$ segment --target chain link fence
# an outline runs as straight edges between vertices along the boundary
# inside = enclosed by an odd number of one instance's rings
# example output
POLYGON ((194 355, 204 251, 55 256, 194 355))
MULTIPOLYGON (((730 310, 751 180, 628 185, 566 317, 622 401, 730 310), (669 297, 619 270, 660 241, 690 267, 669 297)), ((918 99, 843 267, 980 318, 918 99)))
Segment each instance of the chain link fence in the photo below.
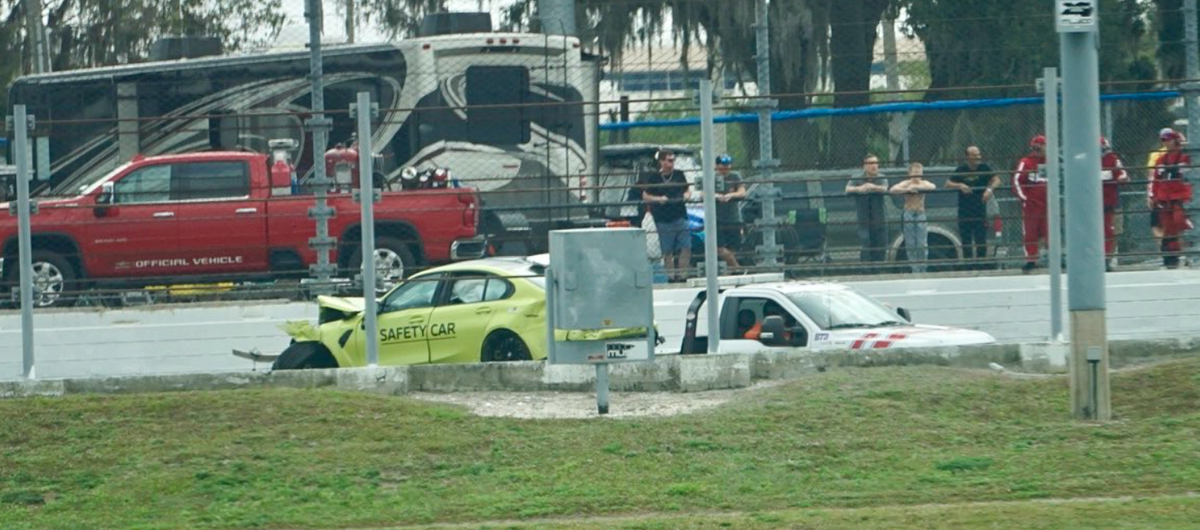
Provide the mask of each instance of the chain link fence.
MULTIPOLYGON (((312 179, 316 165, 324 164, 330 176, 332 260, 344 285, 352 286, 359 270, 354 123, 348 108, 359 91, 368 91, 381 108, 373 123, 374 184, 385 193, 375 215, 380 225, 374 262, 386 286, 431 266, 486 255, 516 256, 546 253, 549 230, 631 224, 649 229, 651 258, 660 258, 657 228, 636 183, 657 171, 655 151, 670 146, 691 185, 689 274, 697 275, 703 252, 698 106, 691 96, 606 101, 602 60, 581 50, 573 39, 546 35, 500 33, 330 48, 326 53, 324 86, 331 147, 319 153, 305 124, 312 114, 308 54, 298 50, 115 67, 100 75, 88 70, 22 78, 10 90, 12 103, 24 105, 37 122, 32 135, 33 192, 41 207, 34 220, 43 305, 308 295, 303 284, 315 259, 312 179), (193 157, 185 162, 134 158, 182 154, 193 157), (642 110, 614 122, 631 105, 642 110)), ((1011 176, 1031 137, 1043 131, 1041 97, 989 98, 977 98, 885 103, 853 108, 824 107, 824 96, 785 96, 773 122, 775 154, 782 164, 769 180, 779 187, 776 231, 786 256, 782 268, 796 277, 908 271, 899 196, 885 199, 882 253, 864 253, 855 202, 844 190, 867 154, 877 155, 892 185, 904 176, 909 162, 920 162, 937 189, 926 197, 931 271, 1019 266, 1023 257, 1020 208, 1011 191, 1011 176), (959 228, 958 192, 945 186, 970 144, 978 147, 1002 181, 985 213, 988 227, 986 257, 967 263, 959 228)), ((1122 92, 1115 86, 1104 102, 1103 128, 1131 172, 1118 221, 1119 253, 1126 264, 1150 263, 1158 256, 1144 197, 1148 155, 1157 148, 1157 130, 1180 118, 1180 99, 1171 92, 1122 92)), ((731 155, 750 190, 725 234, 740 272, 780 271, 761 266, 763 183, 752 163, 759 157, 756 119, 744 97, 729 97, 719 103, 718 149, 731 155)), ((3 293, 15 288, 15 220, 5 230, 3 293)))

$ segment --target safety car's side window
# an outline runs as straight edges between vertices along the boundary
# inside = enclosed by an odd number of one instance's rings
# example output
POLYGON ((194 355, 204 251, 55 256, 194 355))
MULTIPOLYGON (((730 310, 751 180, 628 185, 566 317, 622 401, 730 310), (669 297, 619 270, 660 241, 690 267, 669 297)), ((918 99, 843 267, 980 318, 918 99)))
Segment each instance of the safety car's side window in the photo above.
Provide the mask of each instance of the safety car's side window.
POLYGON ((408 309, 433 306, 438 287, 441 282, 438 278, 425 277, 411 280, 389 294, 382 305, 381 312, 386 313, 408 309))
POLYGON ((487 273, 470 272, 463 272, 455 279, 449 289, 447 305, 469 304, 502 300, 511 296, 514 289, 509 281, 487 273))

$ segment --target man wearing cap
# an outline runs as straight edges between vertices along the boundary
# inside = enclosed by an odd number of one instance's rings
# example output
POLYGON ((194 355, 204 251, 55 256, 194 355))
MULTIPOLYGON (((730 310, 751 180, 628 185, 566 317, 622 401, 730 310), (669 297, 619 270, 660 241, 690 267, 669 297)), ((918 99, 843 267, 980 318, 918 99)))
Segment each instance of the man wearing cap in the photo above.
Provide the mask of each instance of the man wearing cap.
POLYGON ((1164 253, 1163 264, 1168 268, 1177 268, 1179 264, 1179 254, 1182 250, 1181 234, 1193 228, 1184 206, 1192 199, 1192 187, 1185 179, 1184 172, 1191 164, 1189 155, 1183 152, 1184 136, 1180 133, 1172 131, 1168 136, 1168 150, 1158 158, 1153 176, 1148 186, 1150 196, 1156 206, 1159 216, 1159 225, 1163 235, 1161 248, 1164 253))
POLYGON ((1146 164, 1147 184, 1147 207, 1149 211, 1149 218, 1154 245, 1161 246, 1163 231, 1160 225, 1160 215, 1158 211, 1158 207, 1151 194, 1152 184, 1154 178, 1159 157, 1167 152, 1176 132, 1171 127, 1160 129, 1159 135, 1161 147, 1148 155, 1146 164))
POLYGON ((1123 166, 1121 159, 1113 150, 1107 138, 1101 136, 1102 158, 1102 169, 1101 176, 1103 183, 1103 216, 1105 240, 1106 270, 1112 270, 1115 259, 1114 254, 1116 245, 1114 220, 1116 211, 1120 206, 1120 191, 1123 184, 1129 181, 1128 175, 1123 166))
POLYGON ((690 235, 686 214, 686 203, 690 198, 690 185, 683 173, 675 168, 675 152, 662 148, 655 154, 660 166, 658 172, 649 174, 641 180, 642 198, 648 206, 656 228, 662 253, 664 268, 667 274, 680 281, 685 280, 690 263, 691 249, 690 235))
POLYGON ((740 210, 741 201, 748 195, 740 174, 732 170, 732 157, 726 153, 716 158, 715 193, 718 241, 718 256, 725 262, 730 271, 739 267, 735 251, 742 245, 742 226, 743 222, 740 210))
POLYGON ((1045 152, 1046 138, 1042 135, 1038 135, 1030 140, 1030 154, 1020 160, 1013 179, 1013 189, 1021 204, 1023 213, 1024 245, 1027 260, 1022 269, 1027 274, 1031 273, 1036 266, 1039 250, 1039 243, 1048 237, 1047 201, 1047 188, 1045 179, 1038 171, 1039 166, 1046 163, 1045 152))

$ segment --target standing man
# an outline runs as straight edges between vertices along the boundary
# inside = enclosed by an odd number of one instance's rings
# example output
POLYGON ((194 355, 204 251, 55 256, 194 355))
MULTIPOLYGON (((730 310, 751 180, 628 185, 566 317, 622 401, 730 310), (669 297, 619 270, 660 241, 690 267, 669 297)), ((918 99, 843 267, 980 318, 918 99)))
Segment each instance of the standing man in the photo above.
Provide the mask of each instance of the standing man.
POLYGON ((1038 257, 1039 243, 1046 240, 1048 236, 1047 197, 1046 181, 1037 169, 1046 162, 1045 151, 1046 138, 1042 135, 1038 135, 1030 140, 1030 154, 1020 160, 1013 179, 1013 190, 1021 204, 1023 213, 1024 242, 1026 257, 1026 262, 1023 267, 1023 273, 1030 274, 1034 270, 1038 257))
POLYGON ((1102 154, 1102 168, 1104 225, 1106 262, 1106 270, 1111 271, 1116 264, 1114 255, 1116 244, 1114 220, 1115 214, 1121 205, 1120 194, 1122 185, 1130 180, 1119 157, 1113 150, 1108 140, 1102 136, 1101 140, 1102 154))
MULTIPOLYGON (((946 188, 960 190, 958 198, 959 234, 963 246, 964 256, 967 260, 987 258, 987 206, 994 194, 994 189, 1000 185, 1000 178, 987 163, 981 163, 982 157, 980 149, 976 146, 966 147, 966 163, 959 166, 945 184, 946 188)), ((981 264, 973 263, 967 266, 972 269, 978 268, 981 264)))
POLYGON ((923 179, 923 166, 919 163, 911 163, 909 170, 909 178, 902 181, 891 188, 890 193, 904 195, 904 207, 902 215, 903 230, 906 253, 914 273, 923 273, 926 269, 925 263, 928 258, 928 228, 925 210, 925 197, 924 193, 936 190, 936 184, 923 179))
POLYGON ((1153 178, 1150 184, 1150 193, 1160 217, 1159 224, 1163 236, 1161 249, 1164 253, 1163 265, 1171 269, 1179 268, 1179 254, 1182 250, 1181 233, 1192 228, 1185 207, 1192 197, 1192 186, 1184 179, 1184 172, 1191 164, 1189 155, 1183 152, 1184 137, 1181 133, 1173 132, 1170 136, 1170 141, 1167 152, 1158 158, 1153 178))
POLYGON ((740 173, 732 171, 732 157, 726 153, 716 158, 715 191, 718 242, 718 255, 724 261, 731 272, 739 266, 736 256, 736 250, 742 245, 742 226, 743 222, 740 210, 741 200, 748 196, 740 173))
POLYGON ((1174 137, 1178 133, 1168 126, 1160 130, 1159 134, 1160 140, 1160 148, 1150 153, 1146 161, 1147 183, 1147 207, 1149 211, 1149 219, 1155 246, 1162 247, 1163 230, 1160 224, 1160 215, 1157 204, 1152 195, 1152 185, 1156 173, 1159 158, 1168 151, 1174 137))
POLYGON ((868 154, 863 161, 864 169, 862 174, 849 180, 845 189, 846 194, 855 196, 857 210, 858 236, 861 246, 860 259, 864 262, 880 262, 886 260, 887 235, 884 198, 889 189, 886 178, 879 174, 879 160, 874 154, 868 154))
POLYGON ((681 281, 687 278, 687 269, 690 265, 691 244, 686 212, 685 202, 690 199, 690 186, 683 172, 674 169, 675 155, 671 150, 660 149, 655 156, 659 163, 659 172, 651 174, 642 181, 642 198, 647 204, 655 224, 663 257, 665 272, 673 279, 681 281))

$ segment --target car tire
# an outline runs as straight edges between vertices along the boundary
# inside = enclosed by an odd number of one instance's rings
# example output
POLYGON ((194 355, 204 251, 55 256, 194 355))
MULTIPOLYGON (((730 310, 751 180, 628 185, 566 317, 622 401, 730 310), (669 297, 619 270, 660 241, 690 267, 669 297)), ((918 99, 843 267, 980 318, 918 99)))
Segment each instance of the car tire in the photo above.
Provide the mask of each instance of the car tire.
POLYGON ((505 330, 500 330, 490 334, 484 342, 481 353, 481 362, 503 362, 532 360, 531 352, 523 340, 513 332, 505 330))
MULTIPOLYGON (((34 250, 31 255, 35 282, 43 290, 34 292, 33 306, 40 308, 69 306, 76 296, 70 294, 78 291, 78 275, 74 266, 64 257, 56 252, 44 250, 34 250)), ((19 276, 17 255, 12 255, 13 267, 5 267, 3 282, 5 292, 0 293, 0 299, 7 301, 11 300, 12 289, 19 287, 19 276)), ((20 301, 13 302, 19 308, 20 301)))
MULTIPOLYGON (((401 280, 414 271, 417 264, 416 260, 407 245, 396 239, 388 237, 377 238, 375 253, 377 288, 377 293, 382 294, 388 292, 401 280)), ((349 261, 348 266, 351 276, 359 274, 362 269, 362 249, 360 245, 354 252, 349 261)))
POLYGON ((272 370, 292 370, 338 368, 338 364, 336 360, 327 348, 319 342, 313 341, 294 342, 272 363, 272 370))

